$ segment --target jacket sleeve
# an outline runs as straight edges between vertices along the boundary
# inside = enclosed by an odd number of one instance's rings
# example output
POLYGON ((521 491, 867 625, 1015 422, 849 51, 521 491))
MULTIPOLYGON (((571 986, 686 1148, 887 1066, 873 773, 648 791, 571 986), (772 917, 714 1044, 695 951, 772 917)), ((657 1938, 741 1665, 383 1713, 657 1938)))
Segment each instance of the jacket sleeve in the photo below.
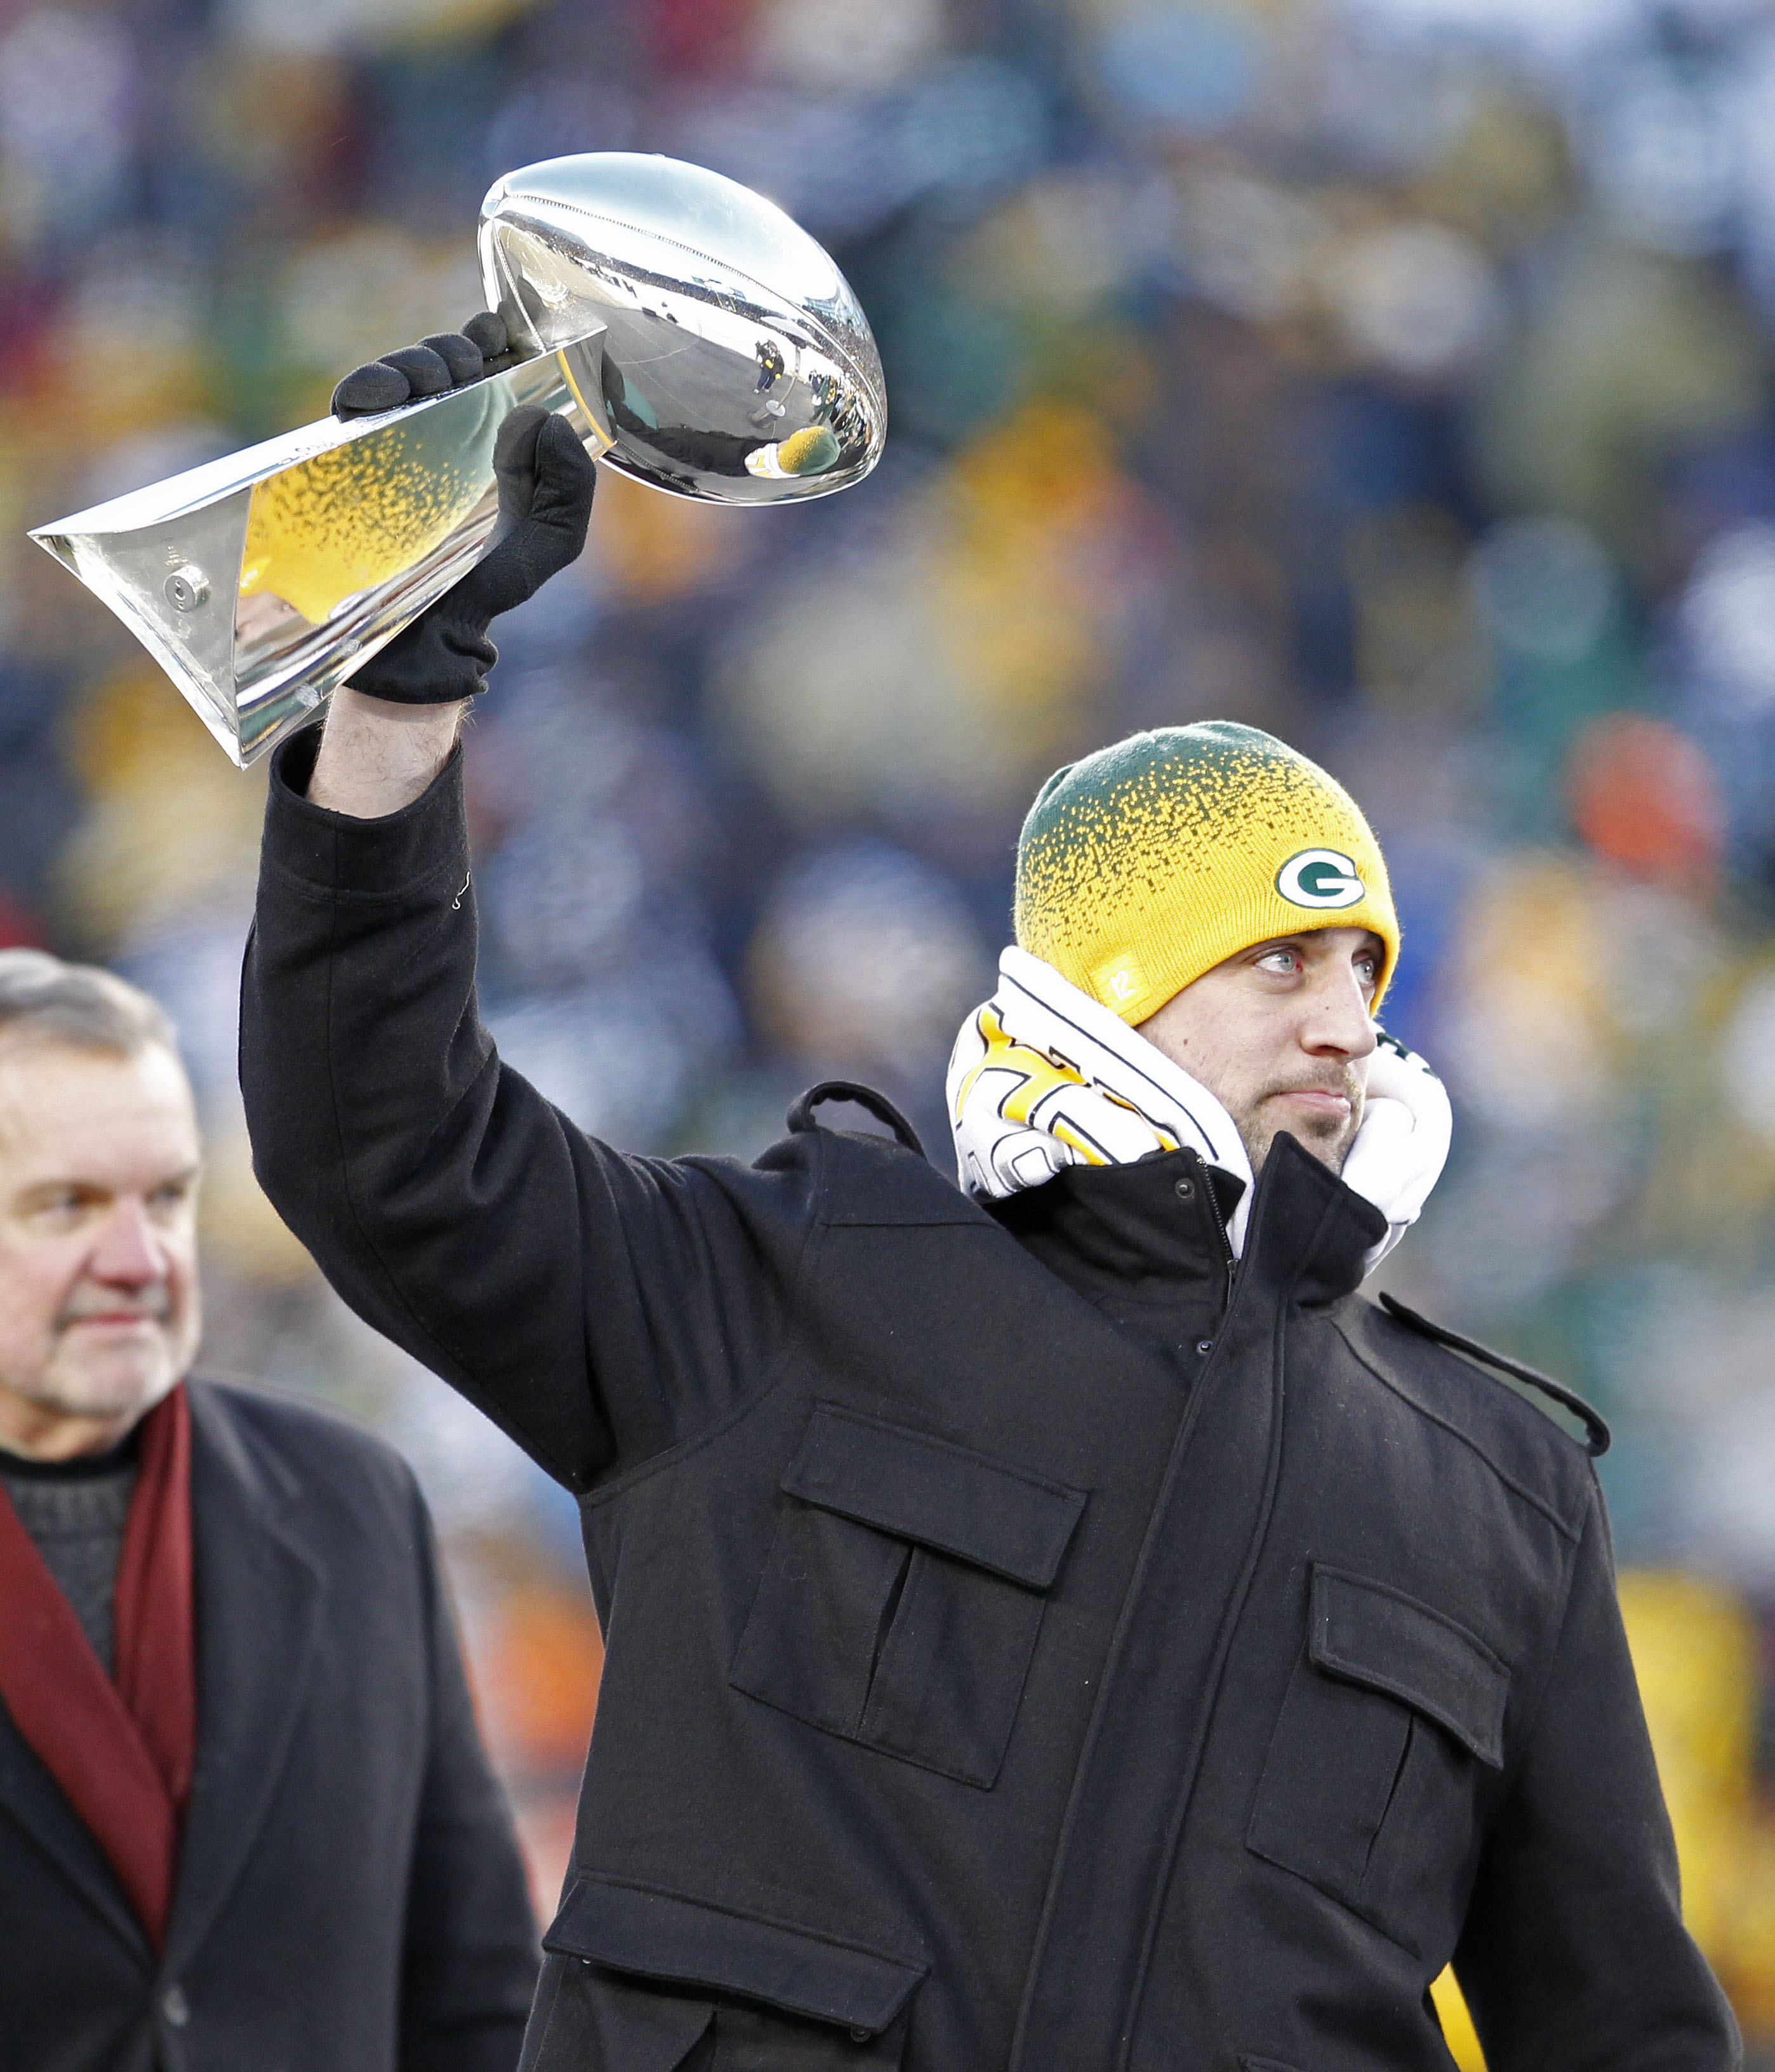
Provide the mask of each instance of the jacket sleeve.
POLYGON ((1730 2072, 1742 2062, 1736 2028, 1724 1996, 1681 1920, 1676 1854, 1621 1615, 1602 1498, 1595 1485, 1558 1645, 1512 1790, 1488 1841, 1455 1964, 1491 2072, 1730 2072))
POLYGON ((748 1169, 733 1161, 629 1157, 588 1138, 499 1059, 477 1012, 475 918, 458 754, 424 796, 394 816, 363 820, 323 810, 302 796, 314 748, 312 732, 289 742, 273 763, 256 920, 242 980, 241 1079, 257 1173, 270 1199, 339 1291, 361 1315, 475 1401, 553 1475, 577 1492, 717 1419, 770 1366, 810 1219, 808 1166, 797 1148, 748 1169))
POLYGON ((454 1624, 439 1571, 429 1519, 416 1489, 414 1536, 429 1605, 430 1735, 409 1882, 402 1959, 399 2072, 514 2072, 540 1959, 525 1875, 505 1796, 488 1766, 475 1720, 454 1624))

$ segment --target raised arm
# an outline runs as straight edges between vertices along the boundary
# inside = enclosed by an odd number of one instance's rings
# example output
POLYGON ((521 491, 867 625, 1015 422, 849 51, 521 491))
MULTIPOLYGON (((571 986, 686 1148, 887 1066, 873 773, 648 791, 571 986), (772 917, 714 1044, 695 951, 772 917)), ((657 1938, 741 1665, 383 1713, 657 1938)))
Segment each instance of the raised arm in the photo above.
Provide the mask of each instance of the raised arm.
POLYGON ((487 627, 580 550, 592 498, 592 463, 561 419, 516 413, 499 438, 503 531, 491 555, 360 672, 355 692, 338 693, 323 737, 298 735, 273 758, 256 923, 243 980, 241 1075, 257 1170, 272 1200, 349 1304, 483 1408, 552 1474, 576 1491, 668 1445, 726 1408, 767 1367, 782 1326, 783 1290, 805 1224, 800 1172, 631 1158, 588 1139, 500 1060, 477 1013, 475 903, 456 738, 464 700, 495 658, 487 627))
POLYGON ((466 704, 458 701, 436 705, 400 705, 373 697, 348 684, 336 692, 330 705, 307 794, 316 805, 357 819, 382 818, 414 803, 442 771, 459 737, 466 704))

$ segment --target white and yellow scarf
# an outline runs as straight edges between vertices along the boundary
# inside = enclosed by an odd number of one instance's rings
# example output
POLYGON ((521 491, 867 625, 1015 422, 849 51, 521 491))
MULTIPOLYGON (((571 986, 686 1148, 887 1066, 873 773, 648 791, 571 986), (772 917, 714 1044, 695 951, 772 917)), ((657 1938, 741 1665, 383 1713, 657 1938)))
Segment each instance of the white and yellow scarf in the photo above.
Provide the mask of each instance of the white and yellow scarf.
MULTIPOLYGON (((1248 1156, 1230 1116, 1217 1098, 1120 1018, 1067 981, 1044 961, 1013 946, 1002 952, 998 991, 963 1024, 946 1082, 961 1186, 972 1194, 996 1199, 1042 1183, 1070 1165, 1116 1165, 1185 1147, 1243 1181, 1245 1188, 1227 1228, 1235 1255, 1241 1254, 1253 1185, 1248 1156)), ((1445 1092, 1424 1060, 1384 1037, 1370 1063, 1365 1115, 1343 1168, 1344 1182, 1383 1211, 1390 1228, 1364 1262, 1370 1272, 1415 1220, 1446 1160, 1452 1120, 1445 1092)))

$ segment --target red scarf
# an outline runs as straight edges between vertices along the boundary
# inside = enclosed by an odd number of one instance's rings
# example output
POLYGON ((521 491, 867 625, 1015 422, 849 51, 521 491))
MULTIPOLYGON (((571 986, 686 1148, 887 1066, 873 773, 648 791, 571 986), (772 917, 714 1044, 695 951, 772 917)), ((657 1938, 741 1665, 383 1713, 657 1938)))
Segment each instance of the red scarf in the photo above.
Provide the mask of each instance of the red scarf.
POLYGON ((195 1752, 196 1716, 188 1400, 182 1383, 142 1421, 139 1472, 125 1531, 115 1594, 116 1675, 108 1678, 77 1618, 0 1488, 0 1700, 104 1850, 158 1951, 162 1946, 195 1752))

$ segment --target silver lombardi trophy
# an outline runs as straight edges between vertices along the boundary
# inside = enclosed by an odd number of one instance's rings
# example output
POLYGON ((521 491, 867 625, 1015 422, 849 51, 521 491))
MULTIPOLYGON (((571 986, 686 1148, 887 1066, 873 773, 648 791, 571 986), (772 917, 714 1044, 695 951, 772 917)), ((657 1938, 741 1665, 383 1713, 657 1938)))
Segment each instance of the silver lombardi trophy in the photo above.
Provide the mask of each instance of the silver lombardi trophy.
POLYGON ((853 294, 823 249, 772 204, 718 174, 660 157, 604 153, 550 160, 503 177, 483 202, 479 244, 485 291, 524 360, 478 382, 368 418, 327 419, 37 528, 31 534, 108 605, 146 647, 233 759, 243 767, 272 747, 474 565, 490 543, 499 512, 492 456, 499 429, 512 409, 539 405, 565 416, 589 450, 636 479, 676 495, 729 504, 772 503, 825 495, 861 480, 879 458, 886 425, 885 388, 872 333, 853 294))

